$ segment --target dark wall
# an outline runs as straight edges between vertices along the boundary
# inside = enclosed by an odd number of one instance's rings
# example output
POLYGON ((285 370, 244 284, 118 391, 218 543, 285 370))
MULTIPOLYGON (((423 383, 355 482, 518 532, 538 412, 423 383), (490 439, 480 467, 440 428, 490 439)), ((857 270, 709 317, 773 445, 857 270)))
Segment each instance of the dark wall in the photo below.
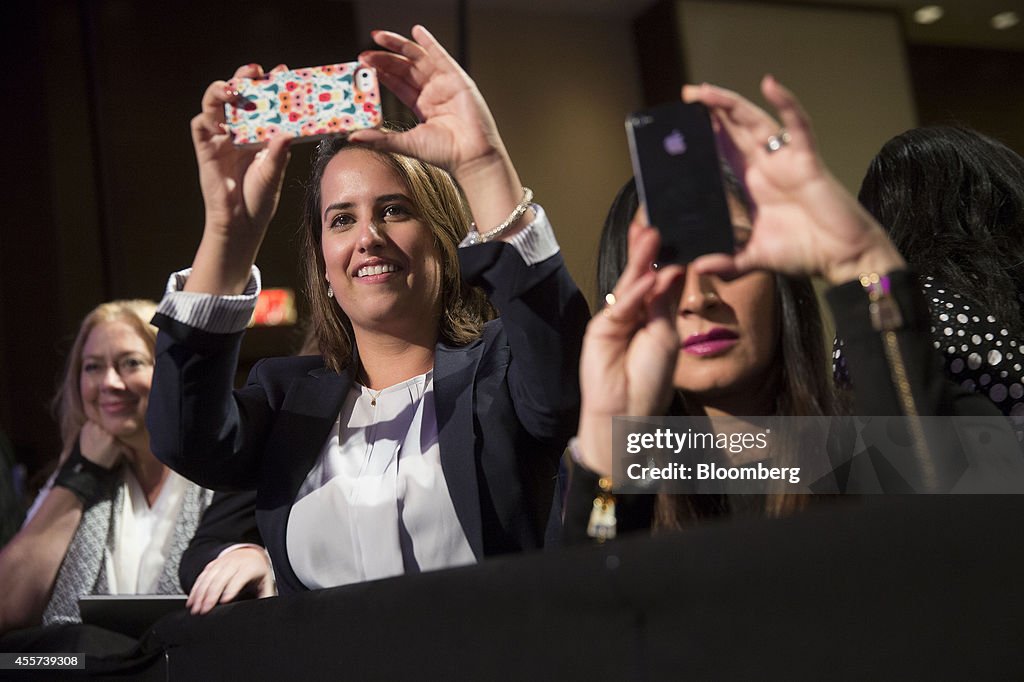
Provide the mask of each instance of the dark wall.
MULTIPOLYGON (((284 3, 269 0, 156 3, 127 0, 56 0, 46 3, 18 1, 5 3, 4 37, 13 106, 4 107, 20 119, 5 143, 19 162, 6 170, 14 175, 3 185, 11 191, 0 235, 0 429, 10 434, 19 456, 34 468, 58 453, 57 429, 45 408, 60 376, 64 355, 81 317, 101 300, 131 297, 160 298, 168 273, 189 264, 202 231, 202 207, 188 125, 208 84, 218 78, 229 78, 238 65, 256 61, 269 68, 281 62, 297 67, 354 59, 369 41, 355 38, 354 11, 349 3, 307 0, 284 3)), ((298 286, 294 237, 301 187, 312 149, 308 144, 294 149, 281 206, 258 261, 268 286, 298 286)), ((292 352, 297 342, 295 331, 267 330, 251 334, 248 355, 292 352)))
POLYGON ((1018 51, 936 46, 914 45, 908 48, 909 62, 921 125, 958 124, 977 129, 1001 140, 1020 154, 1024 153, 1024 52, 1018 51))
POLYGON ((39 41, 43 33, 43 13, 32 3, 3 3, 0 24, 3 28, 3 62, 5 66, 5 105, 3 183, 5 195, 3 217, 0 221, 0 429, 8 433, 17 453, 32 457, 54 442, 55 429, 45 410, 61 362, 52 349, 58 335, 60 286, 56 228, 51 215, 52 198, 48 173, 48 127, 46 117, 44 70, 40 57, 39 41))

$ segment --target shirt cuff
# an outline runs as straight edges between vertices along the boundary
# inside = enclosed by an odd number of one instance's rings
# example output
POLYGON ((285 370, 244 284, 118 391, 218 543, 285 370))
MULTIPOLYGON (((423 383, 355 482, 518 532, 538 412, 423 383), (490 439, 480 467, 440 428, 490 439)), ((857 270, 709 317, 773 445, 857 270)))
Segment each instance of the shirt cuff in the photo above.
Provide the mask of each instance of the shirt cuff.
MULTIPOLYGON (((559 252, 559 246, 555 237, 553 229, 542 207, 537 204, 531 204, 535 217, 527 226, 507 240, 517 251, 527 265, 534 265, 547 259, 559 252)), ((465 248, 480 242, 474 241, 474 236, 478 237, 478 233, 474 232, 467 236, 460 244, 460 248, 465 248)))
POLYGON ((261 275, 259 269, 254 264, 250 277, 242 294, 236 295, 219 295, 181 291, 191 273, 191 267, 174 273, 169 278, 164 296, 157 308, 157 312, 173 320, 210 333, 227 334, 242 331, 247 327, 255 310, 257 298, 261 289, 261 275))
POLYGON ((273 563, 266 548, 260 545, 252 543, 239 543, 228 546, 218 554, 217 559, 221 558, 228 553, 241 548, 253 548, 261 551, 268 567, 270 580, 275 594, 277 593, 276 580, 276 576, 274 570, 273 563))
POLYGON ((265 552, 265 548, 255 543, 236 543, 225 548, 218 554, 217 558, 221 558, 226 554, 235 550, 245 548, 253 548, 265 552))

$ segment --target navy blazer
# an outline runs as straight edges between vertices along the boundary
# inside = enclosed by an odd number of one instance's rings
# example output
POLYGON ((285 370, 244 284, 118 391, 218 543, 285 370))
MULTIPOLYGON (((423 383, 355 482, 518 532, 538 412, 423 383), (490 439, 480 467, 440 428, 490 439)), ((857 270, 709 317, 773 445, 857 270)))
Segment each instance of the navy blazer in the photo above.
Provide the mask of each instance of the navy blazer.
MULTIPOLYGON (((207 565, 219 557, 224 550, 234 545, 243 543, 264 546, 255 519, 255 493, 250 491, 236 493, 224 492, 215 493, 210 504, 203 513, 196 531, 183 554, 179 566, 179 578, 183 592, 190 593, 197 579, 207 565)), ((241 595, 239 599, 247 598, 241 595)))
MULTIPOLYGON (((559 458, 577 425, 579 405, 578 359, 589 311, 560 254, 528 267, 514 248, 504 243, 489 243, 459 250, 464 279, 485 289, 501 317, 486 324, 481 338, 463 347, 440 342, 436 348, 433 379, 442 469, 460 523, 476 558, 542 547, 549 522, 559 458)), ((286 547, 287 521, 298 491, 322 449, 354 379, 349 371, 338 374, 326 368, 321 357, 292 357, 261 360, 253 368, 244 389, 231 390, 242 334, 210 334, 158 314, 153 321, 160 329, 147 422, 155 455, 177 472, 211 489, 257 489, 257 523, 273 563, 280 593, 306 590, 289 563, 286 547)))

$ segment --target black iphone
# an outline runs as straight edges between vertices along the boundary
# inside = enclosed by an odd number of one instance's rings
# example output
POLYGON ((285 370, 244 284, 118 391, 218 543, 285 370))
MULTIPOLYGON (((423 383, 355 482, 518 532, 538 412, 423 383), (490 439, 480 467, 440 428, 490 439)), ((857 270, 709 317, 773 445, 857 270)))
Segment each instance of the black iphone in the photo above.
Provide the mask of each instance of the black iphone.
POLYGON ((721 169, 709 113, 704 104, 676 102, 631 114, 625 122, 640 201, 646 208, 649 223, 661 232, 662 244, 658 262, 688 263, 700 255, 719 252, 732 253, 735 248, 732 222, 722 180, 721 169))

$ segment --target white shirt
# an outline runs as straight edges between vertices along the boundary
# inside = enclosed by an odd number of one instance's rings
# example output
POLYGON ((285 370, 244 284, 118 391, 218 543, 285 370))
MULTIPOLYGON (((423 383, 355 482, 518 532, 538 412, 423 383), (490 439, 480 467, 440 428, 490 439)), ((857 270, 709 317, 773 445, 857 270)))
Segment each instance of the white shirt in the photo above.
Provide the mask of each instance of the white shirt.
MULTIPOLYGON (((169 555, 175 529, 175 523, 183 504, 189 481, 170 470, 155 503, 150 507, 139 482, 128 467, 124 467, 122 507, 115 511, 114 525, 108 545, 104 549, 104 560, 108 581, 108 594, 154 594, 169 555)), ((26 525, 53 487, 54 473, 39 493, 26 518, 26 525)))
POLYGON ((127 489, 122 497, 122 505, 118 513, 113 547, 108 547, 105 556, 110 594, 156 594, 159 580, 169 556, 177 520, 183 504, 188 481, 170 470, 152 507, 148 503, 146 496, 134 474, 126 468, 124 485, 127 489))
POLYGON ((475 558, 455 513, 440 461, 431 371, 377 392, 357 384, 350 390, 336 422, 316 462, 300 488, 289 517, 286 543, 289 560, 297 576, 307 587, 314 589, 474 563, 475 558))

